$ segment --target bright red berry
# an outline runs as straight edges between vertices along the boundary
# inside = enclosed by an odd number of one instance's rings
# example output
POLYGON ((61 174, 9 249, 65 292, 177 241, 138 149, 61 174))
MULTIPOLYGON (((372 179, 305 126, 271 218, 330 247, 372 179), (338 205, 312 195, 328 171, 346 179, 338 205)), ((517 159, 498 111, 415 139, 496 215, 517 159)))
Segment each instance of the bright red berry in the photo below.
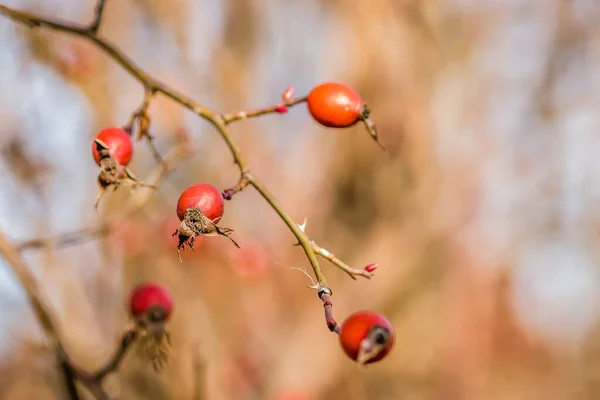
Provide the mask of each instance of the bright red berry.
POLYGON ((319 85, 312 89, 307 98, 308 108, 311 115, 317 122, 326 127, 348 127, 357 123, 362 117, 364 109, 364 104, 358 93, 352 88, 344 84, 335 82, 327 82, 319 85))
POLYGON ((202 235, 207 236, 224 236, 230 239, 235 246, 239 248, 238 244, 230 235, 233 231, 232 229, 216 226, 223 216, 224 208, 224 198, 222 193, 214 186, 206 183, 191 185, 180 195, 177 205, 177 215, 181 222, 180 226, 173 235, 179 238, 178 252, 181 261, 180 250, 186 247, 193 248, 195 237, 202 235))
POLYGON ((132 292, 130 297, 129 308, 130 313, 137 321, 154 323, 166 321, 170 317, 173 307, 173 301, 171 293, 165 288, 159 285, 152 283, 143 283, 135 288, 132 292))
POLYGON ((212 221, 215 224, 219 222, 223 215, 224 211, 224 199, 220 191, 213 185, 205 183, 193 184, 185 190, 180 196, 177 203, 177 214, 180 220, 183 221, 187 209, 191 207, 195 207, 201 210, 205 217, 212 221))
MULTIPOLYGON (((133 151, 133 147, 130 135, 122 129, 117 127, 110 127, 100 131, 94 138, 103 142, 108 148, 109 154, 116 160, 118 164, 125 166, 128 165, 131 160, 133 151)), ((100 160, 101 158, 98 152, 97 145, 93 140, 92 145, 92 154, 96 163, 100 166, 100 160)))
POLYGON ((260 242, 256 241, 254 242, 245 243, 244 247, 232 253, 232 266, 234 270, 240 277, 250 279, 263 277, 268 272, 269 264, 269 257, 266 246, 260 242))
POLYGON ((382 359, 390 352, 394 344, 395 338, 395 334, 392 326, 388 319, 382 315, 371 311, 361 311, 350 316, 342 323, 339 334, 340 343, 347 356, 361 364, 373 363, 382 359))

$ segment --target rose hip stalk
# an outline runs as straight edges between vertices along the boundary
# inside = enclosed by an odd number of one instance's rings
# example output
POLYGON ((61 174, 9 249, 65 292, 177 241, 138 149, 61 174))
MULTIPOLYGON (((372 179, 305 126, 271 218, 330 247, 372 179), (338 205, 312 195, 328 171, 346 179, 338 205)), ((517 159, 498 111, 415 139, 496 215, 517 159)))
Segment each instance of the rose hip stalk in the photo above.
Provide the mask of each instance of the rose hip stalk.
POLYGON ((171 293, 162 286, 152 283, 143 283, 138 286, 132 291, 129 302, 129 312, 135 323, 138 330, 141 334, 141 339, 139 343, 139 349, 142 355, 151 361, 155 370, 160 370, 167 359, 168 353, 167 348, 170 344, 170 336, 165 328, 165 324, 169 319, 173 309, 173 302, 171 293))
POLYGON ((92 146, 92 154, 95 161, 101 170, 98 176, 98 182, 99 190, 94 207, 97 209, 101 199, 108 189, 116 190, 120 185, 128 185, 133 189, 138 186, 155 188, 154 186, 145 184, 140 182, 127 167, 132 157, 133 148, 130 136, 122 128, 110 127, 99 132, 94 139, 92 146))
POLYGON ((230 239, 236 247, 240 247, 237 243, 230 235, 234 230, 217 226, 223 215, 224 211, 224 199, 222 194, 215 186, 205 183, 200 183, 189 186, 180 196, 177 205, 177 214, 181 222, 180 226, 173 236, 177 235, 179 239, 178 252, 186 246, 193 248, 194 238, 199 235, 212 236, 224 236, 230 239))

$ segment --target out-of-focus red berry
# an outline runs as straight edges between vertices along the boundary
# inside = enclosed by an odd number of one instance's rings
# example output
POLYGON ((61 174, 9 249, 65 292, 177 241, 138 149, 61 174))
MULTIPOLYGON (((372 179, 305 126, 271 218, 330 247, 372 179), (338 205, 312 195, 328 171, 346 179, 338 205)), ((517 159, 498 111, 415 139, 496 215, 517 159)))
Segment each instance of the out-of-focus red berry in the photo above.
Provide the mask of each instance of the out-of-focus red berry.
POLYGON ((349 127, 357 123, 361 118, 364 104, 358 93, 352 88, 344 84, 335 82, 327 82, 319 85, 312 89, 307 98, 308 109, 311 115, 317 122, 326 127, 337 127, 335 128, 349 127))
POLYGON ((213 185, 206 183, 193 184, 185 190, 180 196, 177 203, 177 214, 180 221, 183 221, 186 210, 191 207, 196 207, 201 210, 205 217, 206 217, 214 223, 218 223, 222 217, 224 212, 224 199, 220 191, 213 185))
MULTIPOLYGON (((109 153, 119 164, 124 166, 128 165, 131 160, 133 152, 133 147, 130 135, 122 129, 117 127, 110 127, 100 131, 95 137, 104 143, 108 148, 109 153)), ((100 166, 100 156, 98 153, 96 142, 92 141, 92 154, 95 161, 100 166)))
POLYGON ((395 339, 394 329, 388 319, 382 315, 371 311, 360 311, 348 317, 342 324, 340 328, 339 337, 340 343, 347 356, 354 360, 364 364, 372 363, 381 360, 390 352, 393 347, 395 339))
POLYGON ((173 307, 173 301, 171 293, 164 287, 154 283, 143 283, 136 287, 131 294, 129 304, 129 310, 131 314, 135 319, 139 319, 147 317, 147 314, 151 312, 155 315, 159 315, 162 321, 166 321, 170 317, 173 307))
POLYGON ((245 243, 243 247, 232 252, 232 266, 235 272, 240 276, 244 278, 255 278, 263 276, 268 270, 269 259, 267 251, 264 245, 259 242, 254 242, 252 243, 245 243))
POLYGON ((113 241, 113 245, 121 249, 126 257, 133 257, 146 251, 148 243, 152 239, 147 235, 149 234, 148 223, 132 218, 127 218, 114 227, 115 234, 110 237, 113 241))

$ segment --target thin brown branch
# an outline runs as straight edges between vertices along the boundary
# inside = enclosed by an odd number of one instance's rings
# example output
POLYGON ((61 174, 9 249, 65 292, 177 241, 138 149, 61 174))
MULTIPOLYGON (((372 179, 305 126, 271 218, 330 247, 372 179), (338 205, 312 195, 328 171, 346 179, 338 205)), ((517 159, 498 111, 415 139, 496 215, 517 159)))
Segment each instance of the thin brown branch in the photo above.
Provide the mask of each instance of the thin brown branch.
POLYGON ((60 370, 62 371, 64 379, 64 383, 70 400, 80 400, 81 398, 79 395, 75 381, 76 379, 75 373, 69 364, 64 357, 63 358, 61 353, 57 354, 57 358, 59 361, 60 370))
POLYGON ((249 118, 252 118, 274 113, 286 113, 288 109, 307 100, 307 97, 301 97, 303 98, 293 99, 288 102, 285 101, 275 105, 263 108, 253 110, 245 111, 241 111, 225 114, 222 117, 223 120, 226 126, 227 125, 233 122, 249 118))
POLYGON ((247 177, 250 185, 252 185, 271 206, 292 232, 302 247, 310 263, 318 283, 318 289, 328 288, 327 282, 312 246, 312 242, 296 222, 294 222, 290 216, 282 209, 274 197, 260 181, 251 173, 247 173, 247 177))
POLYGON ((122 337, 120 345, 108 362, 95 373, 91 374, 81 369, 77 368, 73 362, 63 350, 58 352, 58 356, 62 363, 62 368, 75 380, 79 382, 98 400, 110 400, 109 396, 103 388, 103 382, 107 375, 117 370, 121 364, 127 352, 138 337, 138 332, 134 329, 130 329, 125 331, 122 337))
POLYGON ((25 291, 28 300, 34 311, 36 316, 42 327, 52 347, 61 346, 57 329, 53 322, 49 306, 47 306, 48 302, 43 299, 37 283, 30 271, 21 257, 17 248, 7 238, 3 232, 0 232, 0 252, 12 269, 25 291))
MULTIPOLYGON (((26 264, 21 257, 18 250, 6 237, 3 232, 0 232, 0 252, 17 277, 26 294, 28 300, 49 342, 50 348, 56 349, 57 354, 64 354, 64 349, 60 340, 57 328, 54 324, 52 314, 47 301, 43 298, 37 283, 26 264)), ((71 396, 71 400, 77 400, 79 397, 72 397, 77 394, 76 389, 73 393, 74 382, 72 382, 72 376, 69 372, 68 368, 61 368, 66 382, 68 392, 71 396)), ((64 360, 59 359, 61 364, 64 360)))
POLYGON ((98 0, 95 8, 95 12, 94 19, 88 28, 89 32, 92 34, 97 34, 98 31, 101 25, 104 12, 104 9, 107 2, 107 0, 98 0))
POLYGON ((125 332, 122 338, 120 347, 111 358, 107 364, 99 370, 93 375, 93 379, 100 382, 110 373, 116 370, 119 366, 123 360, 128 350, 137 338, 139 333, 134 329, 125 332))
POLYGON ((76 245, 108 234, 111 231, 107 225, 99 225, 101 226, 89 227, 67 233, 50 237, 31 239, 23 242, 17 246, 18 250, 21 251, 29 249, 54 248, 76 245))
POLYGON ((331 296, 331 291, 324 291, 320 293, 320 297, 323 303, 324 307, 326 323, 330 331, 339 334, 340 330, 340 327, 334 318, 333 315, 331 296))
POLYGON ((235 194, 241 191, 246 187, 249 185, 249 180, 247 176, 247 173, 242 173, 239 180, 238 181, 235 186, 225 189, 222 193, 222 195, 225 200, 231 200, 235 194))
POLYGON ((313 251, 317 254, 321 256, 329 261, 340 269, 348 274, 352 279, 356 280, 357 276, 361 276, 365 278, 370 279, 374 274, 364 269, 359 269, 353 268, 338 258, 332 253, 313 242, 312 245, 313 251))

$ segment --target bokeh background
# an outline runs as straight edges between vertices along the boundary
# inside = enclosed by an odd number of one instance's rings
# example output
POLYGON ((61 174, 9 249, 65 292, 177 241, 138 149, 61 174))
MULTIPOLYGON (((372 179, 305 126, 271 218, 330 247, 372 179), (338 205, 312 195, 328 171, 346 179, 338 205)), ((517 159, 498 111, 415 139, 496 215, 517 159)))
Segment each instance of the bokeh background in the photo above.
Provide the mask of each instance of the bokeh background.
MULTIPOLYGON (((180 192, 192 183, 208 181, 223 189, 234 184, 238 176, 226 147, 209 124, 160 95, 150 108, 156 145, 164 155, 173 147, 191 149, 155 191, 115 192, 104 198, 98 217, 94 211, 97 169, 90 155, 90 140, 103 126, 124 125, 142 100, 142 87, 88 41, 44 30, 30 30, 0 17, 0 228, 17 243, 114 222, 112 234, 69 247, 26 250, 24 255, 54 309, 67 350, 78 365, 93 371, 113 353, 128 319, 124 304, 131 289, 142 281, 158 281, 175 293, 176 309, 169 325, 173 340, 169 363, 159 375, 133 351, 105 386, 111 395, 124 399, 306 400, 487 399, 596 399, 600 397, 598 205, 600 198, 600 54, 600 4, 593 0, 341 0, 109 0, 101 33, 115 42, 148 72, 207 106, 222 112, 251 109, 278 103, 282 91, 291 84, 300 96, 322 81, 343 81, 355 87, 371 107, 388 153, 382 153, 361 126, 343 130, 324 129, 313 122, 302 104, 285 114, 238 122, 230 128, 253 169, 298 223, 307 218, 309 236, 356 268, 374 262, 381 264, 374 279, 353 281, 330 264, 322 262, 332 288, 335 314, 339 321, 359 309, 373 309, 390 317, 398 332, 394 352, 382 362, 362 369, 346 358, 324 323, 322 306, 304 273, 310 266, 283 223, 251 187, 227 203, 222 225, 233 228, 242 251, 221 237, 198 240, 195 252, 185 252, 180 264, 171 235, 178 223, 174 206, 180 192)), ((65 399, 53 354, 46 350, 42 333, 10 268, 0 261, 0 399, 65 399)), ((70 21, 88 22, 93 16, 94 1, 42 0, 0 0, 2 4, 70 21)), ((156 174, 158 166, 144 142, 138 142, 131 169, 143 180, 156 174)))

